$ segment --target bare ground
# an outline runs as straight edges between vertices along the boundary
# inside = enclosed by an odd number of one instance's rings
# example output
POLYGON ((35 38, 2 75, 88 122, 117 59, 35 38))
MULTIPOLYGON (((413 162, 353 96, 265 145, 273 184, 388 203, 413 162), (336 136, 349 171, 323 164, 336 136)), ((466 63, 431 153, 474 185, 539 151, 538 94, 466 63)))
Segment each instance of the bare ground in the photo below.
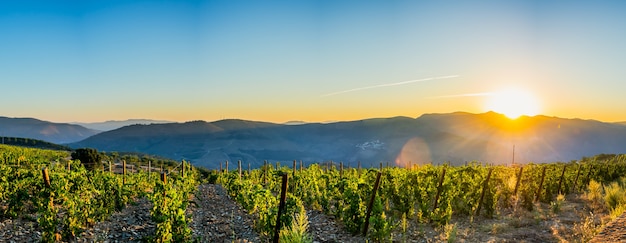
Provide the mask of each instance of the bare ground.
POLYGON ((502 210, 500 214, 488 219, 482 216, 471 218, 466 216, 462 217, 453 217, 450 223, 443 227, 438 227, 410 222, 409 228, 405 234, 399 233, 393 241, 404 242, 534 242, 587 242, 595 236, 603 223, 609 220, 606 212, 600 207, 590 207, 588 202, 578 194, 566 197, 557 210, 550 204, 537 203, 532 211, 520 208, 502 210))
MULTIPOLYGON (((503 210, 492 218, 479 217, 455 216, 447 226, 438 227, 410 220, 404 233, 398 221, 392 236, 392 242, 571 242, 626 242, 626 215, 622 215, 612 222, 608 223, 609 217, 602 207, 589 202, 582 195, 569 195, 556 211, 550 204, 536 204, 533 212, 520 208, 503 210), (606 225, 600 234, 601 225, 606 225)), ((202 242, 267 242, 270 240, 258 235, 253 228, 254 219, 227 195, 226 191, 219 185, 204 184, 199 186, 187 212, 193 218, 190 224, 193 234, 193 239, 202 242)), ((108 220, 98 223, 93 227, 88 229, 70 242, 139 242, 155 232, 149 213, 152 205, 146 198, 138 200, 121 211, 112 215, 108 220)), ((351 235, 345 231, 340 221, 316 211, 308 210, 309 232, 313 237, 315 242, 366 242, 364 237, 351 235)), ((31 215, 26 218, 14 219, 4 219, 0 221, 0 242, 38 242, 41 234, 36 222, 35 216, 31 215)))

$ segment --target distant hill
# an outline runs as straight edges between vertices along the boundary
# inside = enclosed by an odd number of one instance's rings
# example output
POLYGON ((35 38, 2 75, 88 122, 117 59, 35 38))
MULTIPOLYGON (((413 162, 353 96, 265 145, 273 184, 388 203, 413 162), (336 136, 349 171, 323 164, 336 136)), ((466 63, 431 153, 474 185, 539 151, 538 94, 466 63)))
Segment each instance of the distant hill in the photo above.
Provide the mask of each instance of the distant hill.
POLYGON ((30 118, 16 118, 0 117, 0 136, 9 137, 16 137, 36 139, 58 144, 70 143, 82 140, 100 132, 95 130, 86 128, 75 124, 56 123, 30 118))
POLYGON ((622 122, 618 122, 614 123, 617 124, 621 125, 626 126, 626 121, 622 122))
POLYGON ((108 131, 120 128, 125 126, 139 124, 147 125, 148 124, 153 124, 174 123, 171 121, 160 120, 140 119, 127 119, 129 120, 118 121, 112 120, 103 122, 85 123, 76 122, 71 124, 80 125, 87 128, 102 131, 108 131))
POLYGON ((183 159, 189 160, 197 165, 216 169, 220 162, 241 160, 258 168, 266 159, 271 162, 301 160, 307 163, 331 160, 345 162, 349 165, 355 165, 357 161, 362 161, 364 166, 376 166, 379 162, 388 161, 402 166, 410 163, 442 163, 446 161, 456 164, 476 160, 488 163, 502 164, 511 163, 515 145, 515 161, 519 163, 568 161, 603 153, 626 153, 626 126, 589 120, 569 119, 541 116, 529 117, 523 116, 513 121, 500 114, 491 112, 480 114, 458 112, 446 114, 426 114, 417 118, 401 117, 372 119, 324 124, 316 123, 289 125, 237 120, 225 120, 214 122, 197 121, 184 123, 141 125, 133 125, 100 134, 70 145, 74 147, 91 147, 106 151, 129 151, 153 154, 178 160, 183 159))
POLYGON ((304 121, 289 121, 282 124, 287 125, 302 125, 308 123, 304 121))
POLYGON ((68 151, 72 149, 69 147, 35 139, 24 138, 8 137, 0 137, 0 144, 18 146, 24 147, 44 149, 57 150, 63 150, 68 151))

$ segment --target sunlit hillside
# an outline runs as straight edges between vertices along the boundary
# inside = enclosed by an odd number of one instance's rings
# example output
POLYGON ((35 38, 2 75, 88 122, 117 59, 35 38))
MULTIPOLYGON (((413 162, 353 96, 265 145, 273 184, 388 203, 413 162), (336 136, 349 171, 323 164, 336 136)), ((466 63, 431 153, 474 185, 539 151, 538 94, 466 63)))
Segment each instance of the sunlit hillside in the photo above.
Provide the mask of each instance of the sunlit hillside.
POLYGON ((354 165, 359 161, 368 166, 387 162, 401 166, 412 164, 443 163, 462 164, 474 160, 486 163, 501 164, 540 162, 569 161, 601 153, 620 153, 626 150, 626 126, 589 120, 569 119, 541 116, 524 116, 514 119, 492 112, 477 114, 459 112, 444 114, 428 114, 415 118, 401 117, 372 119, 324 124, 316 123, 297 125, 288 125, 236 120, 226 120, 214 122, 197 121, 185 123, 131 126, 99 134, 70 146, 77 147, 92 147, 106 151, 129 151, 155 154, 177 160, 186 159, 197 165, 216 169, 220 162, 240 160, 258 168, 265 160, 289 162, 295 160, 302 160, 306 163, 322 162, 332 160, 354 165))

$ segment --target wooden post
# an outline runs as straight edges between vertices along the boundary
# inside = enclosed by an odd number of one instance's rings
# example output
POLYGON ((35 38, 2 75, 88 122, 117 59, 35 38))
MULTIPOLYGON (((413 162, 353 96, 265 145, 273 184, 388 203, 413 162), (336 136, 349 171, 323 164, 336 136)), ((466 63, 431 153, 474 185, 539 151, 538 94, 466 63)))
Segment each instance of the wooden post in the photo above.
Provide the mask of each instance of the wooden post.
POLYGON ((438 205, 438 201, 441 193, 443 181, 444 181, 446 171, 446 167, 443 167, 442 173, 438 184, 437 191, 435 198, 433 209, 434 212, 437 209, 438 205))
POLYGON ((109 173, 112 174, 113 173, 112 168, 112 163, 113 162, 109 161, 109 173))
POLYGON ((358 161, 357 173, 360 178, 361 172, 361 161, 358 161))
POLYGON ((229 166, 228 165, 228 160, 226 160, 225 165, 225 173, 228 174, 229 167, 228 169, 229 166))
POLYGON ((126 162, 127 161, 123 160, 123 184, 126 184, 126 162))
POLYGON ((383 169, 383 164, 384 163, 380 162, 380 170, 382 173, 383 169))
POLYGON ((277 171, 280 170, 280 162, 276 162, 276 169, 277 171))
POLYGON ((512 160, 512 165, 516 164, 515 163, 515 145, 513 145, 512 160))
POLYGON ((43 181, 46 187, 50 188, 51 185, 49 176, 48 169, 45 167, 42 169, 43 181))
POLYGON ((379 187, 380 182, 380 178, 382 173, 379 171, 377 174, 377 175, 374 187, 372 193, 372 195, 368 204, 365 221, 364 223, 365 223, 363 231, 363 235, 366 236, 367 236, 368 229, 369 225, 369 221, 371 213, 375 199, 377 191, 379 187))
POLYGON ((287 189, 288 176, 287 173, 283 173, 282 178, 281 194, 278 212, 275 228, 273 240, 274 243, 278 243, 279 239, 280 229, 282 225, 282 223, 280 220, 281 217, 285 208, 286 195, 287 189))
POLYGON ((482 203, 484 198, 485 192, 488 188, 488 184, 493 170, 493 168, 490 168, 486 178, 484 182, 477 208, 475 215, 478 216, 480 215, 480 211, 482 206, 482 203))
POLYGON ((578 179, 582 168, 582 164, 579 164, 579 165, 575 179, 573 183, 573 186, 571 186, 575 189, 574 190, 578 191, 577 186, 578 179))
POLYGON ((161 180, 163 183, 163 192, 164 204, 166 204, 165 200, 167 200, 166 194, 167 188, 166 190, 167 180, 167 174, 162 172, 161 175, 161 180))
POLYGON ((161 181, 164 183, 162 184, 167 184, 167 174, 165 173, 161 173, 161 181))
POLYGON ((297 169, 297 161, 295 160, 293 160, 293 175, 291 176, 295 176, 297 169))
POLYGON ((590 167, 586 177, 586 182, 589 183, 590 179, 591 172, 593 171, 593 164, 590 164, 590 167))
MULTIPOLYGON (((51 186, 48 170, 45 166, 42 170, 42 175, 44 183, 44 185, 47 187, 45 188, 50 188, 51 186)), ((48 203, 50 208, 54 207, 54 201, 53 196, 51 192, 47 192, 49 199, 48 203)), ((60 238, 59 236, 58 238, 60 238)))
POLYGON ((544 166, 542 172, 542 174, 539 186, 537 190, 536 196, 535 198, 535 202, 539 201, 541 195, 542 189, 543 184, 545 176, 547 166, 544 166))
POLYGON ((183 179, 185 176, 185 162, 183 159, 181 163, 182 168, 181 171, 182 169, 182 173, 181 175, 183 179))
POLYGON ((340 162, 340 178, 343 178, 343 171, 344 169, 343 162, 340 162))
POLYGON ((250 177, 251 171, 251 163, 248 163, 248 172, 247 170, 248 177, 250 177))
POLYGON ((523 166, 521 166, 518 175, 517 180, 513 194, 513 195, 517 195, 517 193, 519 186, 523 173, 523 166))
POLYGON ((242 169, 241 160, 238 160, 238 171, 239 179, 241 179, 242 175, 242 169))
POLYGON ((223 173, 223 164, 224 163, 220 162, 220 169, 219 170, 220 174, 223 173))
POLYGON ((263 183, 264 185, 267 184, 267 160, 264 160, 263 173, 263 183))
POLYGON ((67 165, 67 169, 69 173, 71 170, 71 160, 68 160, 67 165))
POLYGON ((562 182, 564 178, 564 177, 565 172, 567 167, 566 163, 563 167, 562 174, 561 174, 559 182, 558 187, 557 193, 560 194, 562 194, 561 187, 562 189, 562 182))
POLYGON ((301 174, 303 170, 303 162, 304 161, 300 160, 300 170, 301 174))

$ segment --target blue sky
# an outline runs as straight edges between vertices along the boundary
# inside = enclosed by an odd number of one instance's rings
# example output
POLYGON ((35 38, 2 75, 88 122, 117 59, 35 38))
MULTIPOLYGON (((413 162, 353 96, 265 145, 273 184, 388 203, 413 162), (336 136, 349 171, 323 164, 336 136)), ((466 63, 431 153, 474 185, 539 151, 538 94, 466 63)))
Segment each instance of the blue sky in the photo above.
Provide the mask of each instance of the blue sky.
POLYGON ((508 87, 516 87, 532 94, 540 104, 540 113, 552 116, 618 121, 626 120, 626 69, 622 67, 626 60, 626 3, 620 1, 2 1, 0 5, 0 72, 3 77, 0 116, 29 117, 61 122, 140 118, 164 119, 177 121, 234 118, 280 122, 291 120, 319 121, 361 119, 371 117, 418 116, 424 113, 440 113, 457 111, 484 112, 486 96, 464 94, 489 94, 508 87))

